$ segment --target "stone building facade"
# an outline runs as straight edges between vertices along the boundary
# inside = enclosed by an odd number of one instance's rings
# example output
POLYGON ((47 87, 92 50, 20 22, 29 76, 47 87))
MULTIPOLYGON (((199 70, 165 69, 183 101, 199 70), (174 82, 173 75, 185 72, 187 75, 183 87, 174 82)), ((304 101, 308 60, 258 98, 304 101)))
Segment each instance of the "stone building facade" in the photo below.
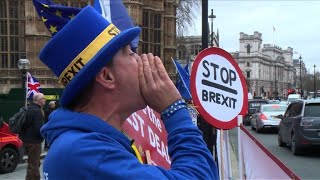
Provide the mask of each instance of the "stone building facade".
MULTIPOLYGON (((202 37, 200 36, 187 36, 183 37, 178 37, 177 40, 177 55, 175 56, 180 62, 183 65, 187 64, 189 62, 191 65, 192 67, 192 64, 198 54, 202 49, 202 37)), ((212 46, 214 47, 218 47, 219 45, 219 34, 214 32, 213 33, 212 37, 213 37, 212 45, 210 44, 211 42, 209 41, 208 47, 212 46)), ((210 41, 210 36, 209 39, 210 41)))
MULTIPOLYGON (((28 71, 38 79, 42 87, 49 88, 58 87, 62 87, 52 72, 39 60, 38 55, 40 51, 51 37, 50 34, 37 14, 33 5, 32 0, 0 0, 0 94, 7 94, 11 88, 20 88, 22 83, 22 75, 17 65, 22 53, 25 52, 27 58, 30 62, 30 68, 28 71)), ((176 57, 176 0, 123 0, 126 7, 135 24, 143 29, 140 37, 140 41, 138 49, 138 53, 145 52, 151 52, 161 57, 171 77, 175 76, 175 69, 172 64, 171 57, 176 57)), ((83 7, 92 4, 94 0, 53 0, 54 3, 76 7, 83 7)))
MULTIPOLYGON (((262 34, 258 32, 254 32, 253 36, 244 33, 240 33, 239 45, 240 43, 239 51, 230 53, 238 64, 245 78, 249 92, 256 96, 269 98, 275 96, 286 97, 289 89, 295 89, 298 93, 300 89, 300 59, 293 59, 293 48, 289 47, 286 49, 270 44, 262 44, 262 34)), ((178 49, 177 52, 177 57, 182 65, 193 61, 201 50, 201 36, 187 36, 182 39, 178 37, 177 42, 178 49)), ((304 86, 303 81, 307 74, 305 63, 301 61, 302 90, 304 86)), ((218 46, 219 42, 219 36, 218 34, 214 36, 214 46, 218 46)))
MULTIPOLYGON (((239 65, 239 66, 247 80, 248 91, 254 95, 268 98, 276 96, 286 97, 288 89, 293 89, 297 88, 297 70, 293 62, 293 50, 290 46, 286 49, 283 49, 277 46, 270 44, 262 44, 262 34, 256 31, 255 31, 253 35, 249 35, 242 32, 240 34, 239 45, 240 43, 239 51, 232 53, 232 55, 239 65)), ((304 64, 302 61, 303 67, 303 71, 305 72, 304 64)))
MULTIPOLYGON (((305 64, 301 59, 301 66, 300 63, 300 59, 293 59, 293 66, 295 67, 296 71, 296 76, 297 78, 295 80, 295 86, 296 90, 298 90, 299 91, 302 87, 302 89, 306 89, 304 88, 305 86, 305 79, 307 76, 307 72, 305 64), (300 74, 301 74, 301 78, 300 78, 300 74), (301 73, 300 72, 301 70, 301 73), (301 79, 301 82, 300 80, 301 79)), ((304 95, 306 95, 306 93, 304 90, 304 95)))

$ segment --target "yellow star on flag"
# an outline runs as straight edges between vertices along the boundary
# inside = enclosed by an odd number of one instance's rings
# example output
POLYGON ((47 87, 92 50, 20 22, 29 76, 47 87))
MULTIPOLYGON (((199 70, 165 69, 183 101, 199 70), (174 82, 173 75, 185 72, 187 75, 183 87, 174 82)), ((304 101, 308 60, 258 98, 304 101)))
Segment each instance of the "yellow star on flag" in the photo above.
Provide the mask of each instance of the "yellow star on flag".
POLYGON ((54 26, 50 25, 50 29, 49 29, 51 32, 53 34, 57 32, 57 26, 54 26))
POLYGON ((57 10, 55 14, 56 14, 56 16, 62 17, 62 12, 58 10, 57 10))
POLYGON ((46 4, 42 4, 45 8, 49 8, 49 5, 46 4))
POLYGON ((72 19, 76 16, 73 14, 72 14, 68 17, 71 19, 72 19))
POLYGON ((47 19, 42 16, 41 18, 43 22, 45 22, 49 19, 47 19))

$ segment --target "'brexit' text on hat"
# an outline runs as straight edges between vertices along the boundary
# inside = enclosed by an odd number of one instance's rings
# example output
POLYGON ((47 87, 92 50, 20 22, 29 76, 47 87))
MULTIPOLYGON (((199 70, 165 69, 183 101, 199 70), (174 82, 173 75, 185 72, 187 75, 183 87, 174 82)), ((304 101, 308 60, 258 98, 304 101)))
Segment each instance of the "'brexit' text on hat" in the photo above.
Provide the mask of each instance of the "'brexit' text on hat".
POLYGON ((61 74, 59 77, 59 81, 65 86, 69 83, 78 72, 89 62, 98 51, 114 37, 120 33, 120 30, 112 24, 110 24, 107 28, 98 35, 84 50, 73 60, 71 62, 65 69, 61 74))

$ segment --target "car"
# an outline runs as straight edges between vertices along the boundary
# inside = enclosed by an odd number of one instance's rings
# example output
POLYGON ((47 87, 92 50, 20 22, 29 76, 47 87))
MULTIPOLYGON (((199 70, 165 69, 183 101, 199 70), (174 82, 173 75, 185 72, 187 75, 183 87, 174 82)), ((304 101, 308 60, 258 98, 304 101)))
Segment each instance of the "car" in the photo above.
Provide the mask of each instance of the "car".
POLYGON ((283 117, 281 117, 281 121, 279 126, 278 137, 278 145, 281 147, 288 145, 291 147, 291 152, 295 155, 299 155, 303 153, 305 149, 314 147, 315 146, 320 146, 320 99, 315 99, 313 100, 296 100, 291 102, 286 111, 283 117))
POLYGON ((261 104, 268 104, 268 100, 262 99, 249 99, 248 102, 248 110, 245 116, 244 115, 243 124, 246 125, 250 125, 251 121, 251 117, 255 112, 258 107, 260 107, 261 104))
POLYGON ((0 119, 0 172, 1 174, 13 172, 16 168, 19 162, 22 160, 23 156, 23 144, 18 135, 10 131, 8 124, 5 123, 1 117, 0 119))
POLYGON ((288 105, 280 104, 264 104, 257 108, 256 113, 252 115, 251 122, 251 128, 252 130, 256 130, 257 133, 261 132, 264 128, 274 128, 278 129, 280 121, 281 121, 279 115, 281 115, 283 116, 286 110, 287 106, 288 105))
POLYGON ((301 95, 299 94, 290 94, 289 96, 288 94, 287 103, 288 104, 289 104, 293 101, 299 99, 301 99, 301 95))

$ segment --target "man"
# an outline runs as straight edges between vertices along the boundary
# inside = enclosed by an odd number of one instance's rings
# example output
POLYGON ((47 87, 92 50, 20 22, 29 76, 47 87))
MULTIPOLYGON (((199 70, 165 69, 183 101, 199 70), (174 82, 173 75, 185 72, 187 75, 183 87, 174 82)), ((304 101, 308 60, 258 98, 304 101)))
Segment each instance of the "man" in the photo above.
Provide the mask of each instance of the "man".
MULTIPOLYGON (((56 102, 54 101, 50 101, 48 105, 48 107, 45 112, 45 119, 44 124, 47 123, 50 115, 56 108, 56 102)), ((45 142, 44 149, 47 150, 48 150, 49 146, 46 140, 45 142)))
POLYGON ((48 105, 48 107, 45 112, 45 122, 44 120, 45 123, 48 122, 48 119, 50 115, 56 108, 56 106, 55 101, 50 101, 48 105))
POLYGON ((57 33, 40 53, 40 58, 59 78, 65 87, 60 101, 62 108, 56 110, 52 113, 48 122, 40 131, 50 145, 50 149, 45 159, 43 169, 45 179, 167 179, 218 179, 217 170, 211 154, 202 138, 202 134, 192 122, 185 103, 181 100, 181 96, 170 79, 164 67, 160 58, 149 53, 139 56, 133 52, 128 44, 139 35, 141 29, 136 27, 120 32, 114 25, 110 23, 91 7, 87 6, 62 29, 57 33), (138 156, 131 147, 132 142, 122 131, 122 125, 128 116, 137 110, 144 109, 147 105, 161 114, 168 134, 168 142, 169 154, 172 160, 171 169, 167 170, 161 167, 143 164, 139 163, 138 156))
POLYGON ((23 126, 21 139, 22 139, 24 145, 25 151, 28 157, 28 165, 26 177, 26 180, 39 180, 40 178, 40 173, 39 168, 40 164, 41 146, 43 139, 40 133, 40 128, 42 127, 44 119, 44 115, 42 109, 42 108, 45 104, 45 99, 44 94, 40 93, 37 93, 33 95, 33 96, 31 105, 29 105, 27 113, 27 117, 26 122, 23 126))

